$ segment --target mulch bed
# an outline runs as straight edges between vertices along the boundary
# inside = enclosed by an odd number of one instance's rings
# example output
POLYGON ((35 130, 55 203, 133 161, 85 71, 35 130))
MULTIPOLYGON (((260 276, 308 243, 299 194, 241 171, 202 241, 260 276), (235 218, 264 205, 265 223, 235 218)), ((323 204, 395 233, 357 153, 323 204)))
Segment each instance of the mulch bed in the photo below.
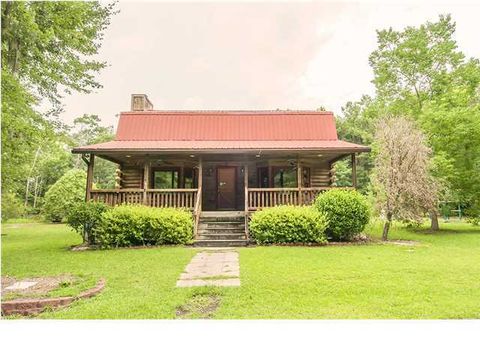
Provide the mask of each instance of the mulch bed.
POLYGON ((56 309, 66 307, 76 300, 89 298, 95 296, 103 290, 105 286, 105 279, 100 279, 94 287, 82 292, 76 296, 68 296, 53 298, 38 298, 18 299, 7 301, 2 301, 1 308, 1 312, 3 316, 18 315, 28 316, 35 315, 47 309, 56 309))

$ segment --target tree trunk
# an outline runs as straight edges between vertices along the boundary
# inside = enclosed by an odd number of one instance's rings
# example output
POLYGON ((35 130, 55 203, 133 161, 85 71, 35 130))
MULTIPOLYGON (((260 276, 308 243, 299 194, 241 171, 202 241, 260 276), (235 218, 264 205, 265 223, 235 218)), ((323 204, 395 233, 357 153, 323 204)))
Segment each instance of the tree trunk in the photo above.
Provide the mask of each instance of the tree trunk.
POLYGON ((27 179, 26 187, 25 200, 25 207, 27 207, 28 206, 29 192, 30 191, 29 186, 32 179, 31 179, 33 171, 35 170, 35 168, 39 154, 40 154, 40 147, 38 147, 36 151, 32 166, 31 166, 27 179))
POLYGON ((36 177, 35 179, 34 190, 33 207, 34 210, 36 207, 36 206, 38 195, 39 181, 39 177, 36 177))
POLYGON ((438 215, 436 210, 432 210, 430 211, 431 223, 431 230, 434 231, 438 231, 439 229, 438 215))
POLYGON ((83 241, 85 245, 90 245, 90 240, 88 234, 88 232, 86 228, 84 228, 83 237, 83 241))
POLYGON ((382 236, 382 241, 387 241, 392 218, 392 214, 391 213, 387 213, 387 219, 384 225, 382 236))
POLYGON ((26 189, 25 194, 25 198, 24 207, 26 208, 28 205, 29 193, 30 189, 29 188, 30 182, 30 178, 27 178, 26 189))

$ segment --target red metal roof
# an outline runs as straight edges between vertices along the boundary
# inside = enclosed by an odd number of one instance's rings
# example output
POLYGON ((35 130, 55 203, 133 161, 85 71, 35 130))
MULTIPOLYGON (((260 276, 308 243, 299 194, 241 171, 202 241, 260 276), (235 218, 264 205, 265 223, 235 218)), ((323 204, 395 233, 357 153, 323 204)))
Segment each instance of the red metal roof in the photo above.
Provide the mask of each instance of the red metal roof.
POLYGON ((220 111, 198 112, 171 112, 145 111, 143 112, 127 112, 121 113, 115 140, 233 140, 237 141, 242 140, 248 141, 257 140, 337 140, 337 135, 333 114, 329 112, 295 112, 273 111, 240 111, 224 112, 220 111))
POLYGON ((143 111, 139 112, 122 112, 120 117, 115 140, 105 143, 91 145, 75 148, 73 152, 132 150, 186 150, 233 149, 238 150, 245 149, 272 150, 277 149, 322 150, 369 151, 368 147, 338 140, 333 113, 329 112, 303 111, 143 111))

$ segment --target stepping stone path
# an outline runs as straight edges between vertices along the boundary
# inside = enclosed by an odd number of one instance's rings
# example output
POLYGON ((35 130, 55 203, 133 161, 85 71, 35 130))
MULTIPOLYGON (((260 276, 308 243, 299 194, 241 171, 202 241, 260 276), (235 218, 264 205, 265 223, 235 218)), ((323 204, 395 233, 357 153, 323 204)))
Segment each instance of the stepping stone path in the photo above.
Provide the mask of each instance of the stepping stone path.
POLYGON ((187 266, 177 282, 176 287, 182 287, 209 286, 240 286, 239 254, 234 250, 226 248, 211 248, 207 251, 202 251, 196 254, 187 266))

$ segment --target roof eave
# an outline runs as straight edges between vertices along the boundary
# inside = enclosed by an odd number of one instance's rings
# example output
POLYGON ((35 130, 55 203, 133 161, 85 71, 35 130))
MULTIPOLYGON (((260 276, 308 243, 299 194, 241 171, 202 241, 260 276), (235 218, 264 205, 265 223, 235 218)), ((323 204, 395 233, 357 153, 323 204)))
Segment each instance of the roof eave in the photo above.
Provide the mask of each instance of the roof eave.
POLYGON ((265 151, 313 151, 335 153, 353 153, 370 152, 372 148, 364 146, 362 147, 352 147, 338 148, 340 147, 330 148, 322 147, 316 148, 312 147, 306 148, 204 148, 200 149, 196 148, 180 148, 158 149, 134 148, 113 148, 109 149, 105 148, 101 149, 94 149, 76 148, 72 149, 72 154, 81 154, 96 153, 100 154, 128 152, 137 153, 147 152, 150 153, 186 152, 200 153, 223 152, 235 153, 242 152, 256 153, 260 150, 265 151))

